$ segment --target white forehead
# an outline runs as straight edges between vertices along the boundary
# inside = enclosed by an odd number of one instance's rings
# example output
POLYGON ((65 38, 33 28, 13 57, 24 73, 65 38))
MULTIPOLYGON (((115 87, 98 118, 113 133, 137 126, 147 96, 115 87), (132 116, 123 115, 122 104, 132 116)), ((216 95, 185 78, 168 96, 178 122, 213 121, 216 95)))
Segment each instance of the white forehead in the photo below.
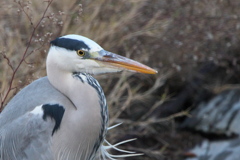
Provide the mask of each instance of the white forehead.
POLYGON ((66 35, 59 38, 67 38, 77 40, 82 41, 91 49, 88 51, 93 52, 103 50, 103 48, 98 44, 92 40, 86 37, 78 35, 72 34, 68 35, 66 35))

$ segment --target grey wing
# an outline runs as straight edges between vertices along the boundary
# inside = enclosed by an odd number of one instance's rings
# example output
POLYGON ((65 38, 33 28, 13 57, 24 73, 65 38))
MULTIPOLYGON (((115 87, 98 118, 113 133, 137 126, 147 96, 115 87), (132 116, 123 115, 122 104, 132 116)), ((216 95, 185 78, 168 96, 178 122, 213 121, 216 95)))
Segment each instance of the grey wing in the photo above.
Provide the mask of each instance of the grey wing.
POLYGON ((0 160, 34 160, 36 159, 41 160, 53 160, 53 156, 51 150, 51 143, 52 135, 60 126, 61 120, 64 113, 64 108, 58 105, 53 105, 48 104, 44 105, 38 106, 31 111, 26 113, 3 126, 0 131, 0 160))
POLYGON ((24 88, 15 95, 4 108, 0 115, 0 129, 6 124, 13 121, 15 119, 20 117, 26 113, 34 109, 35 107, 40 105, 49 103, 54 104, 60 104, 63 106, 68 106, 72 105, 72 102, 64 95, 53 87, 50 83, 47 77, 43 77, 33 82, 24 88))

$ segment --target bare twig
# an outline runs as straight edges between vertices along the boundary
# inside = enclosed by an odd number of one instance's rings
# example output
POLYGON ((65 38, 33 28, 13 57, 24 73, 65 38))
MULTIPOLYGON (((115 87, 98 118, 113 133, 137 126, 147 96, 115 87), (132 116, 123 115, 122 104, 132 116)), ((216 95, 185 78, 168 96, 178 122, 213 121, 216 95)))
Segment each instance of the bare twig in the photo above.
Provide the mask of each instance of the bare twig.
POLYGON ((126 109, 129 105, 130 104, 132 99, 132 95, 130 87, 128 83, 125 83, 128 93, 128 98, 127 99, 120 109, 114 116, 115 117, 112 117, 110 121, 110 125, 112 125, 114 122, 120 115, 125 109, 126 111, 126 109))
POLYGON ((48 10, 50 6, 53 1, 53 0, 46 1, 48 4, 43 13, 40 19, 35 26, 32 22, 28 14, 24 9, 24 8, 20 2, 18 2, 18 3, 22 9, 24 13, 27 17, 33 26, 33 30, 28 41, 26 48, 21 59, 18 64, 16 68, 14 69, 10 62, 8 57, 5 56, 4 58, 7 60, 8 64, 12 70, 13 71, 12 76, 9 82, 9 86, 7 90, 5 95, 2 97, 1 98, 1 103, 0 110, 2 110, 3 106, 6 102, 6 100, 9 95, 9 94, 15 87, 12 86, 13 84, 14 79, 16 74, 23 62, 25 62, 25 58, 32 54, 33 52, 33 51, 28 54, 27 55, 30 46, 32 43, 32 41, 37 29, 45 17, 46 13, 48 10))
POLYGON ((8 66, 10 67, 13 72, 14 70, 14 69, 11 63, 9 58, 7 57, 5 53, 1 52, 1 53, 3 57, 7 62, 8 66))
POLYGON ((18 1, 18 5, 19 5, 26 16, 31 24, 32 26, 33 24, 33 23, 29 15, 24 8, 24 7, 20 1, 18 1))
POLYGON ((191 115, 189 114, 189 110, 185 110, 187 111, 182 111, 171 115, 165 118, 155 119, 149 119, 145 121, 135 121, 123 119, 116 119, 115 122, 117 123, 121 123, 135 125, 139 126, 140 125, 145 126, 151 124, 157 123, 161 123, 164 122, 169 121, 178 117, 188 116, 190 117, 191 115))

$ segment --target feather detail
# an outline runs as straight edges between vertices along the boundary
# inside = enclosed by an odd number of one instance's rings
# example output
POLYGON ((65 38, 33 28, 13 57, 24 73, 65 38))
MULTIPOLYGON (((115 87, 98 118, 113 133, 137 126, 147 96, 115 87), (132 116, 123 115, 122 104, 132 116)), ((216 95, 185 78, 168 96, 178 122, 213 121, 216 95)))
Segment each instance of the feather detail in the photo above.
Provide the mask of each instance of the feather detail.
MULTIPOLYGON (((136 140, 136 138, 132 139, 130 139, 122 141, 118 143, 111 145, 113 144, 109 143, 105 138, 104 141, 105 145, 102 144, 100 148, 101 159, 104 160, 110 159, 111 160, 115 160, 119 158, 124 158, 128 157, 139 156, 143 155, 142 153, 138 153, 131 151, 124 150, 117 147, 118 146, 119 146, 126 143, 136 140), (123 153, 127 153, 128 154, 116 155, 110 154, 108 150, 110 150, 113 149, 119 152, 123 153)), ((108 130, 115 128, 123 123, 119 123, 113 126, 109 127, 108 127, 107 131, 108 130)))

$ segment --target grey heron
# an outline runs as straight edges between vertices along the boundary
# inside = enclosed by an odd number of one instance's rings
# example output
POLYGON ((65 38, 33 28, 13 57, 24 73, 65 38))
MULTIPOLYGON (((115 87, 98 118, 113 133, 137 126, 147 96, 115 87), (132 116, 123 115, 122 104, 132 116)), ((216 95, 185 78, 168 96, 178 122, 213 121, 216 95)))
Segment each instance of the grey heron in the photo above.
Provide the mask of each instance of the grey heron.
POLYGON ((154 74, 158 72, 147 66, 135 61, 107 51, 95 42, 83 36, 73 34, 60 37, 52 41, 48 54, 46 62, 47 76, 39 79, 33 82, 24 88, 11 99, 0 115, 0 159, 5 160, 16 160, 23 159, 34 160, 92 160, 97 158, 106 159, 114 159, 115 157, 106 152, 103 144, 108 127, 108 109, 105 96, 103 91, 97 80, 90 75, 122 71, 124 69, 141 73, 154 74))

